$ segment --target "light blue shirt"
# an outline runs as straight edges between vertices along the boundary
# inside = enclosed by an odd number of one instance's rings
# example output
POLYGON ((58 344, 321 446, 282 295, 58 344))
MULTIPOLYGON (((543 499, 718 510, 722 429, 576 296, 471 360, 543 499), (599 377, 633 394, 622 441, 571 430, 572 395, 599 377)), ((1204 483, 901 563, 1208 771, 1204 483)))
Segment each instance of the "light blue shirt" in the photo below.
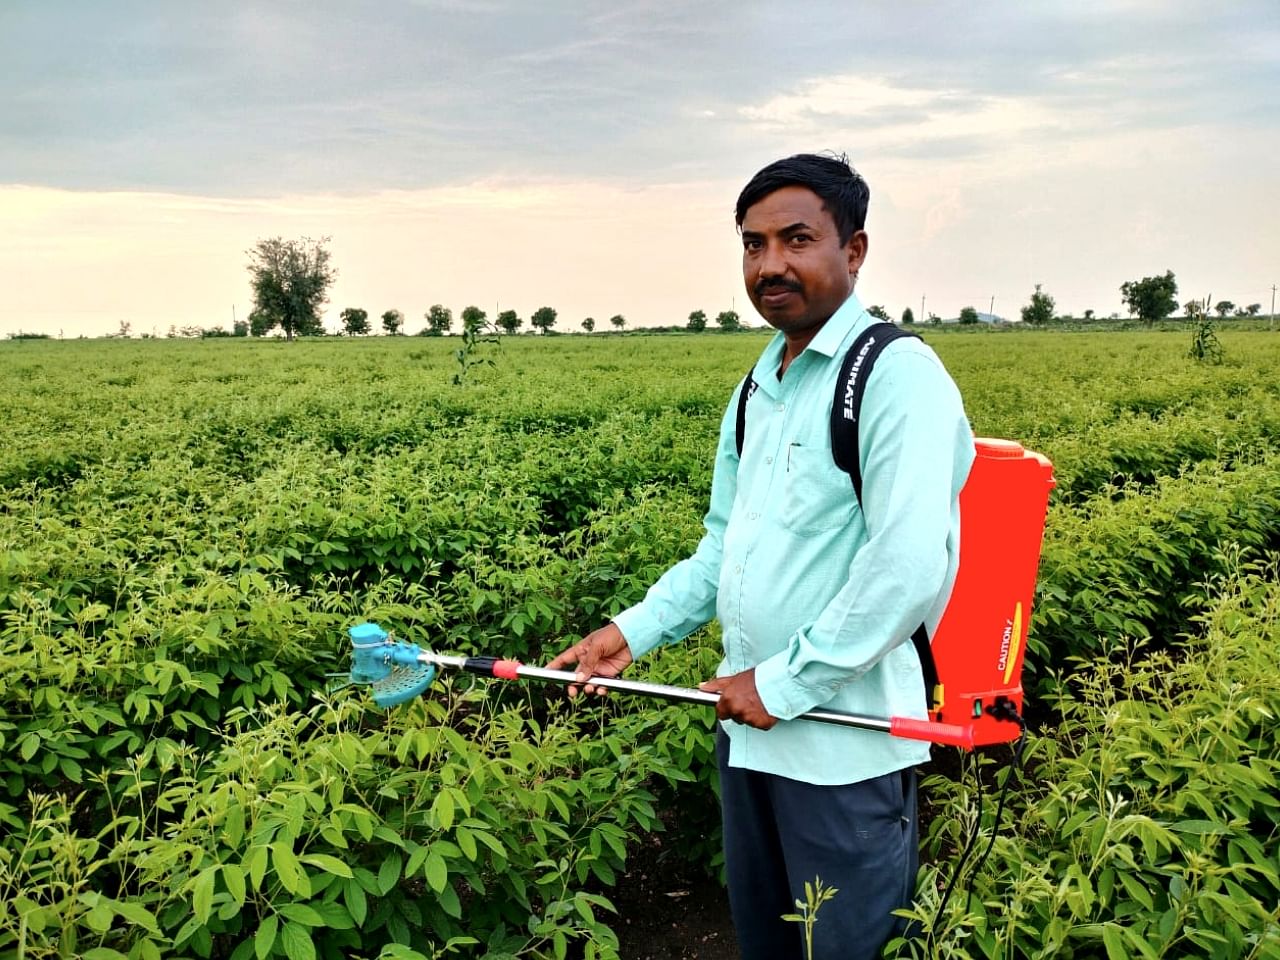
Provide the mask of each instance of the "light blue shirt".
POLYGON ((942 616, 958 567, 960 527, 958 497, 974 458, 972 436, 958 390, 932 349, 913 337, 888 343, 872 370, 861 409, 859 442, 863 477, 861 509, 849 478, 832 460, 829 420, 840 365, 855 337, 874 320, 852 295, 778 379, 785 339, 775 335, 753 370, 758 388, 747 403, 744 451, 736 454, 736 390, 722 419, 705 534, 693 555, 667 571, 640 602, 614 618, 636 659, 661 644, 678 642, 716 616, 722 627, 724 656, 716 673, 722 677, 756 667, 756 685, 766 710, 781 721, 767 732, 728 721, 730 764, 816 784, 852 784, 927 760, 928 743, 791 718, 817 707, 880 717, 927 715, 920 663, 909 636, 923 622, 932 634, 942 616))

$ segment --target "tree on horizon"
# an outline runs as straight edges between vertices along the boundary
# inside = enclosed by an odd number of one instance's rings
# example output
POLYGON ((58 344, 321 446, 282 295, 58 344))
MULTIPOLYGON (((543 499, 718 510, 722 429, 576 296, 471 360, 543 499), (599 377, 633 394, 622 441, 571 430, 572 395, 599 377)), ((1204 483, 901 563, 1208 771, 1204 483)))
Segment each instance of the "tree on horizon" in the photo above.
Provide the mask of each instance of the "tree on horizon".
POLYGON ((328 291, 338 273, 331 263, 331 256, 326 246, 330 238, 287 240, 274 236, 260 241, 248 252, 253 302, 250 318, 250 329, 254 336, 262 336, 278 326, 284 331, 287 342, 299 336, 324 334, 319 312, 327 300, 328 291))
POLYGON ((1169 270, 1162 276, 1146 277, 1139 281, 1127 281, 1120 286, 1122 298, 1131 315, 1136 316, 1148 326, 1171 315, 1177 308, 1177 284, 1173 271, 1169 270))
POLYGON ((367 311, 361 308, 353 308, 349 307, 343 309, 340 315, 340 321, 345 332, 350 336, 367 335, 370 331, 367 311))
POLYGON ((530 322, 532 326, 538 329, 544 335, 555 325, 557 317, 557 311, 549 306, 544 306, 537 309, 531 317, 530 322))

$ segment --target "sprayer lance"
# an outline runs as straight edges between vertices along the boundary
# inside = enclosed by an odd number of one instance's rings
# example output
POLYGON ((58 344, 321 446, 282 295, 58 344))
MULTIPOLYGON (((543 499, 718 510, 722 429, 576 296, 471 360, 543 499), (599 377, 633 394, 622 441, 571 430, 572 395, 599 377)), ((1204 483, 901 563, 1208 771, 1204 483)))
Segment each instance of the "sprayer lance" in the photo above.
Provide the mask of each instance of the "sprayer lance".
MULTIPOLYGON (((389 663, 404 668, 436 668, 457 669, 483 676, 506 680, 527 679, 567 685, 585 685, 574 672, 526 666, 517 661, 486 656, 468 657, 440 655, 403 642, 389 641, 378 650, 389 663)), ((882 718, 827 710, 814 710, 800 715, 799 719, 881 732, 898 737, 971 748, 975 746, 973 732, 969 727, 903 717, 882 718)), ((612 691, 677 702, 715 705, 721 696, 717 693, 676 686, 604 677, 594 677, 584 683, 612 691)))

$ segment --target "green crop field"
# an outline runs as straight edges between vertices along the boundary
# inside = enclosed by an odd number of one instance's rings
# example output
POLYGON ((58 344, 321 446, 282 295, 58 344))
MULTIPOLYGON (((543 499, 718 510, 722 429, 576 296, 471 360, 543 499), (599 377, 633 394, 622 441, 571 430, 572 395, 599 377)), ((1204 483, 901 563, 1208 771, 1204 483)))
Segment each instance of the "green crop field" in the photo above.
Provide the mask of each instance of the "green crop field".
MULTIPOLYGON (((661 828, 691 857, 714 864, 717 844, 710 712, 618 698, 578 709, 553 690, 443 677, 423 699, 386 713, 330 675, 347 671, 346 628, 368 618, 441 653, 498 654, 538 663, 641 596, 651 581, 698 542, 717 425, 730 392, 766 342, 762 335, 509 337, 455 386, 457 338, 155 341, 11 341, 0 350, 0 958, 617 957, 610 892, 638 838, 661 828)), ((960 385, 977 434, 1013 438, 1053 459, 1056 473, 1024 680, 1034 735, 987 864, 944 914, 930 949, 939 957, 1280 957, 1280 683, 1280 338, 1263 330, 1222 332, 1223 364, 1190 360, 1186 332, 925 331, 960 385)), ((979 795, 944 762, 924 781, 928 821, 916 914, 930 925, 959 843, 977 816, 979 795)), ((635 667, 637 677, 689 686, 710 675, 719 657, 711 628, 635 667)), ((1008 749, 985 751, 987 790, 1003 776, 1008 749)), ((988 795, 980 827, 985 845, 995 811, 988 795)))

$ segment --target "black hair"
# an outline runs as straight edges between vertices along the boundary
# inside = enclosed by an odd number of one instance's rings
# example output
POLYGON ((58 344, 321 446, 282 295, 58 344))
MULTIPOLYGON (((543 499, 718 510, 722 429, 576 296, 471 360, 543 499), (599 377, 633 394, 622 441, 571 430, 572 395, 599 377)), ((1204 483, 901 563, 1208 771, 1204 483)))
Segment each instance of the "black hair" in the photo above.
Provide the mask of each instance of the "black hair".
POLYGON ((865 180, 852 168, 846 155, 798 154, 772 163, 757 172, 743 189, 737 200, 735 218, 737 226, 741 227, 747 210, 766 196, 786 186, 803 186, 816 194, 833 217, 841 245, 846 244, 856 231, 864 229, 869 199, 869 188, 865 180))

